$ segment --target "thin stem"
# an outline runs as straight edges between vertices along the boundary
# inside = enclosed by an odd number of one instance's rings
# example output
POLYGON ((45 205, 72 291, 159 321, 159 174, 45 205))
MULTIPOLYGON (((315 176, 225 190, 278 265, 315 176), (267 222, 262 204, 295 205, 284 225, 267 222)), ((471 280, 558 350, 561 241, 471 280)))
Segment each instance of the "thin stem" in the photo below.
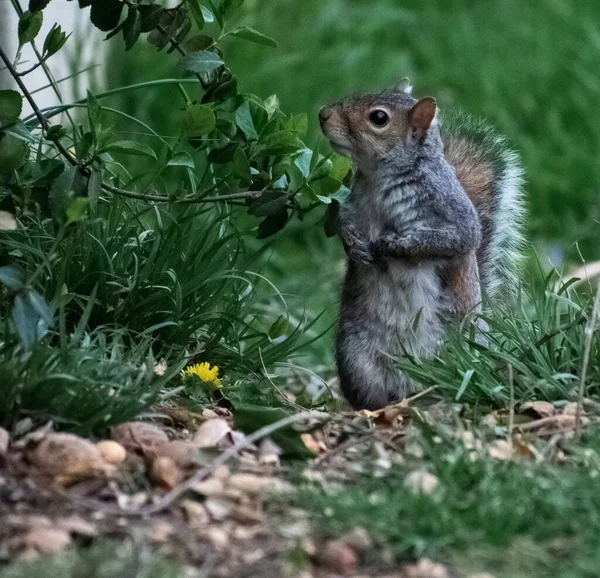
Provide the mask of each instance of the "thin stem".
POLYGON ((580 438, 581 422, 581 418, 583 407, 583 402, 585 394, 585 389, 590 356, 594 333, 594 329, 597 321, 600 310, 600 282, 597 287, 591 316, 585 330, 586 337, 583 362, 577 402, 576 423, 575 429, 576 437, 580 438))
POLYGON ((35 64, 28 69, 27 69, 24 71, 18 72, 17 74, 22 77, 26 75, 35 70, 42 65, 42 62, 40 61, 35 64))
MULTIPOLYGON (((2 47, 0 45, 0 57, 6 66, 31 106, 43 129, 47 132, 50 126, 47 119, 44 117, 33 98, 24 84, 2 47)), ((75 166, 79 164, 77 161, 58 139, 50 139, 71 165, 75 166)))

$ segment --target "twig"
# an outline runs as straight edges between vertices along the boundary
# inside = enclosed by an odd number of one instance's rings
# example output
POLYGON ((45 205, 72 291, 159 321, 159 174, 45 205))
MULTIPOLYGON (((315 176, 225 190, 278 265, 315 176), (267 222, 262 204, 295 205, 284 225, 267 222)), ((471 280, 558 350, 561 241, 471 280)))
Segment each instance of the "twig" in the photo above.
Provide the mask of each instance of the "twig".
MULTIPOLYGON (((23 94, 28 101, 40 123, 44 131, 47 133, 50 126, 48 121, 41 112, 35 101, 24 84, 15 68, 0 45, 0 57, 17 83, 23 94)), ((79 165, 77 161, 58 139, 50 139, 71 165, 75 166, 79 165)))
POLYGON ((582 407, 585 393, 585 388, 593 339, 594 331, 599 312, 600 302, 600 282, 597 287, 591 316, 585 330, 586 339, 585 343, 584 354, 581 377, 579 388, 577 404, 576 421, 575 429, 576 437, 580 437, 582 407))
POLYGON ((320 466, 325 462, 342 453, 347 449, 364 441, 369 437, 374 437, 372 431, 361 430, 360 434, 346 440, 317 458, 313 463, 311 467, 313 469, 318 466, 320 466))

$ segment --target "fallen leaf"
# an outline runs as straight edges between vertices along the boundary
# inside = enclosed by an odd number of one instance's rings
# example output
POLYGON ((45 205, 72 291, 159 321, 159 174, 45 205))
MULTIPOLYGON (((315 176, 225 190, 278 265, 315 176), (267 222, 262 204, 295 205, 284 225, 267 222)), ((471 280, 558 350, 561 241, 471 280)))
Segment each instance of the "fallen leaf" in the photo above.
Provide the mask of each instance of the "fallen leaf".
POLYGON ((553 404, 549 402, 543 401, 532 401, 521 404, 520 408, 520 412, 528 412, 532 413, 536 416, 542 418, 551 416, 555 414, 556 410, 553 404))
POLYGON ((271 477, 258 476, 253 474, 233 474, 227 479, 226 486, 229 488, 233 488, 249 494, 256 495, 260 494, 265 491, 282 491, 288 488, 288 484, 277 478, 271 477))
POLYGON ((164 543, 174 534, 175 530, 174 526, 170 523, 166 521, 158 521, 153 524, 150 528, 148 532, 148 537, 152 542, 157 543, 164 543))
POLYGON ((431 495, 439 486, 439 481, 436 476, 423 470, 415 470, 407 475, 404 483, 405 487, 410 490, 413 495, 422 494, 431 495))
POLYGON ((92 477, 101 473, 110 473, 109 468, 102 459, 100 452, 94 444, 73 434, 57 433, 50 433, 33 449, 29 456, 31 462, 45 473, 52 476, 62 485, 69 485, 82 479, 92 477))
POLYGON ((214 496, 221 496, 224 491, 224 485, 222 480, 218 479, 213 476, 205 480, 196 483, 192 486, 192 490, 207 497, 214 496))
POLYGON ((232 502, 223 499, 210 497, 203 503, 210 516, 213 520, 218 521, 222 521, 227 518, 233 506, 232 502))
POLYGON ((358 568, 358 556, 354 550, 347 544, 340 540, 330 540, 325 543, 322 548, 318 550, 314 558, 316 564, 343 576, 348 576, 357 572, 358 568))
POLYGON ((422 559, 417 564, 404 566, 400 575, 401 578, 450 578, 446 567, 441 564, 435 563, 428 559, 422 559))
POLYGON ((506 461, 513 459, 513 449, 511 444, 505 440, 501 439, 500 440, 496 440, 489 446, 488 451, 489 456, 494 459, 506 461))
POLYGON ((13 231, 18 229, 18 224, 16 219, 14 215, 6 211, 0 210, 0 231, 13 231))
POLYGON ((197 447, 194 443, 180 440, 173 440, 159 445, 150 450, 154 457, 167 457, 173 460, 180 469, 193 469, 207 462, 210 458, 197 447))
POLYGON ((213 525, 208 527, 204 533, 204 536, 212 543, 215 548, 219 549, 223 549, 229 544, 229 540, 227 532, 221 528, 213 525))
POLYGON ((216 447, 231 430, 231 427, 227 421, 219 418, 210 419, 202 423, 193 437, 192 442, 195 446, 200 448, 209 447, 216 447))
POLYGON ((234 506, 231 510, 229 516, 240 523, 249 524, 261 522, 263 518, 262 512, 258 504, 240 504, 234 506))
POLYGON ((269 438, 265 438, 260 444, 259 449, 258 460, 260 464, 267 465, 274 465, 279 463, 282 451, 280 447, 276 444, 269 438))
POLYGON ((60 518, 56 520, 56 526, 71 533, 89 537, 95 536, 97 532, 96 526, 76 515, 64 518, 60 518))
POLYGON ((25 536, 23 540, 25 547, 33 549, 40 552, 50 552, 60 550, 68 546, 71 542, 70 534, 67 530, 59 528, 37 528, 29 531, 25 536))
POLYGON ((181 501, 181 506, 183 509, 190 524, 195 527, 204 526, 210 524, 210 517, 204 505, 196 501, 189 499, 181 501))
POLYGON ((373 547, 373 542, 367 530, 361 527, 357 527, 350 532, 342 536, 340 540, 347 544, 355 550, 359 552, 368 550, 373 547))
POLYGON ((117 442, 110 440, 105 440, 95 444, 105 462, 117 466, 124 462, 127 456, 127 452, 123 446, 117 442))
POLYGON ((158 427, 144 422, 126 422, 111 429, 111 436, 113 440, 119 443, 128 451, 144 455, 152 455, 153 450, 158 446, 169 441, 168 437, 164 431, 158 427))
POLYGON ((326 445, 321 441, 316 440, 314 436, 309 433, 304 433, 299 436, 308 450, 315 454, 320 454, 326 451, 327 449, 326 445))

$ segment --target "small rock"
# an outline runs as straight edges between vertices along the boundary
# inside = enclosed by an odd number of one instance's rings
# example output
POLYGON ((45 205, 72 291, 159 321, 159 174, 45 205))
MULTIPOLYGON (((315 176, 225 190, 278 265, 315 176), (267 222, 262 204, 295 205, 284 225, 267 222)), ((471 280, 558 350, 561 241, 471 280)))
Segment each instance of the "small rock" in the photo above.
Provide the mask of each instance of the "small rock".
POLYGON ((207 497, 216 496, 221 496, 224 491, 224 486, 223 481, 213 477, 204 480, 196 483, 192 486, 192 490, 207 497))
POLYGON ((257 495, 267 490, 274 490, 279 484, 277 478, 259 476, 252 474, 232 474, 227 480, 227 487, 236 489, 249 494, 257 495))
POLYGON ((434 475, 428 472, 421 470, 417 470, 410 473, 406 478, 404 484, 411 492, 411 493, 415 495, 420 493, 430 495, 439 487, 439 479, 434 475))
POLYGON ((450 578, 447 569, 443 565, 435 563, 428 559, 422 559, 417 564, 406 566, 402 569, 401 578, 450 578))
POLYGON ((92 477, 101 473, 108 473, 108 469, 97 447, 89 441, 72 434, 56 433, 50 433, 36 446, 29 456, 32 463, 42 471, 52 476, 63 485, 68 485, 85 478, 92 477))
POLYGON ((358 557, 355 551, 347 544, 340 540, 329 540, 315 556, 315 563, 327 569, 343 576, 348 576, 356 572, 358 568, 358 557))
POLYGON ((111 433, 113 440, 121 444, 127 451, 144 455, 152 455, 154 449, 164 443, 169 441, 168 437, 164 431, 158 427, 144 422, 127 422, 112 428, 111 433))
POLYGON ((158 521, 152 525, 148 533, 148 536, 152 542, 157 543, 165 543, 173 534, 175 530, 172 524, 168 522, 164 521, 158 521))
POLYGON ((229 540, 228 536, 226 531, 219 527, 215 525, 208 527, 204 533, 204 536, 218 549, 223 549, 228 546, 229 540))
POLYGON ((105 440, 95 444, 105 462, 117 466, 123 463, 127 457, 127 453, 124 447, 117 442, 110 440, 105 440))
POLYGON ((150 473, 152 480, 161 487, 167 490, 171 490, 182 482, 185 478, 183 471, 179 468, 173 459, 165 456, 158 456, 152 463, 150 473))
POLYGON ((5 429, 0 427, 0 454, 4 454, 7 452, 10 440, 10 438, 9 433, 5 429))
POLYGON ((372 548, 373 542, 367 530, 361 527, 357 527, 349 533, 341 537, 340 540, 344 542, 358 552, 364 551, 372 548))
POLYGON ((167 457, 173 460, 180 469, 193 469, 207 462, 208 458, 196 445, 190 442, 179 440, 176 440, 163 443, 153 448, 152 452, 155 457, 167 457))
POLYGON ((76 515, 74 515, 69 517, 56 520, 56 526, 73 534, 89 537, 95 536, 97 533, 96 527, 82 518, 76 515))

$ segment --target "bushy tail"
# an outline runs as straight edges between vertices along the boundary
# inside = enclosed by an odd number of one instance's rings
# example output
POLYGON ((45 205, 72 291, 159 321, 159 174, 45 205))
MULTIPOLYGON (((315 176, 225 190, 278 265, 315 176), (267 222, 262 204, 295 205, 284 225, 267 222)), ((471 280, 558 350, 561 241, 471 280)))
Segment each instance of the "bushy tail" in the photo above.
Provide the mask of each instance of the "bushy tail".
POLYGON ((524 221, 526 211, 522 192, 523 172, 518 155, 508 147, 505 139, 483 121, 461 113, 442 118, 441 126, 446 158, 455 167, 457 176, 479 214, 483 232, 482 242, 477 256, 483 293, 493 299, 510 296, 515 293, 519 284, 524 251, 524 221))

